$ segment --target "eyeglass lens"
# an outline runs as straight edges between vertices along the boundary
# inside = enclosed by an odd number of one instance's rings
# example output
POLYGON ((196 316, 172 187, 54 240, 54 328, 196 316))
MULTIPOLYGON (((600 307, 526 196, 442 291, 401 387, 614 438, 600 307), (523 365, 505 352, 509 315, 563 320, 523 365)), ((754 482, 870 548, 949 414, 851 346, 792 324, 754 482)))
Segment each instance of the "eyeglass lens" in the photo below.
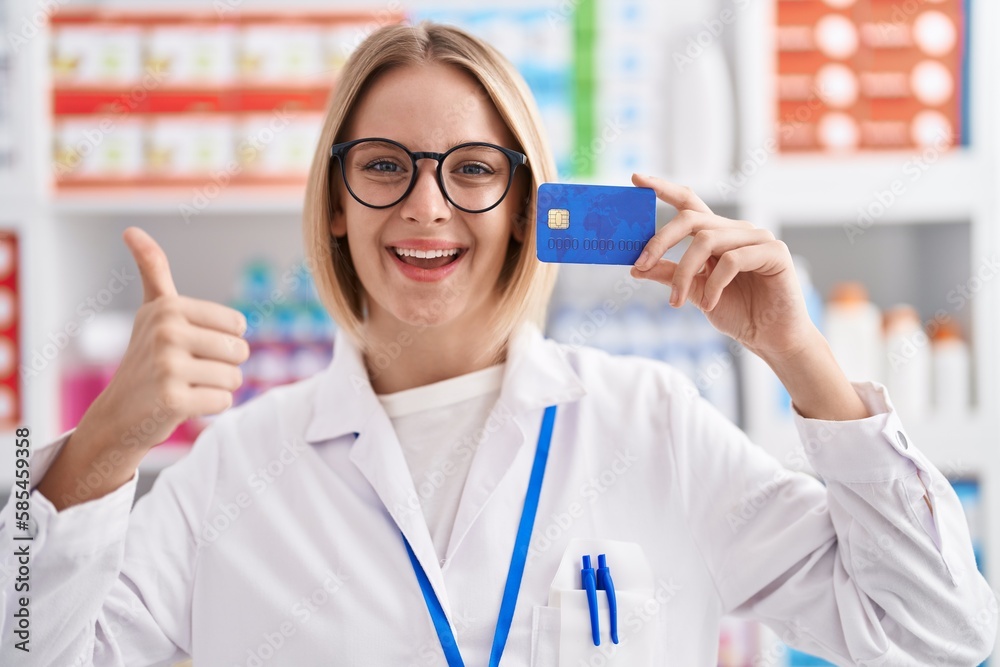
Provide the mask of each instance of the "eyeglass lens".
MULTIPOLYGON (((510 179, 510 159, 501 151, 489 146, 466 146, 450 152, 441 166, 441 178, 445 193, 457 207, 474 211, 490 208, 503 198, 510 179)), ((345 178, 355 196, 371 206, 387 206, 395 203, 406 193, 415 174, 410 156, 400 146, 380 141, 365 141, 350 147, 344 158, 345 178)))

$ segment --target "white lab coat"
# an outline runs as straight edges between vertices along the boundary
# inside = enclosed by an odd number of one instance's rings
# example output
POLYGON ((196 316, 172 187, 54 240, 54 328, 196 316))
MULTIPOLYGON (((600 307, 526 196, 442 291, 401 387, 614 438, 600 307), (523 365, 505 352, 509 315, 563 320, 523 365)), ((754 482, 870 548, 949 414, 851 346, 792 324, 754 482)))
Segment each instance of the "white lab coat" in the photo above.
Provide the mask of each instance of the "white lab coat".
MULTIPOLYGON (((34 492, 32 510, 37 526, 31 569, 31 658, 12 648, 12 586, 4 585, 0 665, 161 665, 191 655, 201 667, 344 665, 439 665, 445 662, 400 534, 405 534, 450 618, 467 666, 486 665, 543 411, 548 404, 559 405, 530 553, 502 665, 716 665, 720 616, 733 611, 761 619, 792 644, 842 664, 972 666, 990 652, 996 632, 996 597, 976 570, 962 506, 944 478, 916 447, 920 434, 907 434, 880 386, 855 385, 874 417, 842 424, 795 417, 808 459, 827 484, 786 471, 701 398, 687 378, 662 363, 558 345, 526 325, 511 346, 496 417, 486 426, 466 484, 445 560, 438 562, 403 454, 389 421, 374 394, 358 350, 340 334, 329 369, 307 380, 276 389, 219 417, 199 438, 188 456, 163 472, 130 514, 137 478, 104 497, 55 513, 47 499, 34 492), (622 644, 593 647, 586 604, 574 589, 581 555, 607 552, 619 595, 622 644), (923 500, 927 488, 934 516, 923 500)), ((0 514, 0 534, 8 579, 12 568, 12 502, 0 514)), ((33 453, 32 481, 40 479, 65 437, 33 453)))

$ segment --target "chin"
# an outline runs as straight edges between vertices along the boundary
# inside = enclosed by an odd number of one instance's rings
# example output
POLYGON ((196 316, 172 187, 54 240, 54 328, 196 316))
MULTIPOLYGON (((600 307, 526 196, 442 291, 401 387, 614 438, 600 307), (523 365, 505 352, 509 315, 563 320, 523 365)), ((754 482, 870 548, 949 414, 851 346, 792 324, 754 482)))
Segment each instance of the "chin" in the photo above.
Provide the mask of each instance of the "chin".
POLYGON ((397 304, 391 311, 396 319, 408 325, 416 327, 434 327, 444 325, 457 319, 461 314, 463 304, 456 303, 456 294, 449 295, 445 294, 438 297, 424 298, 397 304))

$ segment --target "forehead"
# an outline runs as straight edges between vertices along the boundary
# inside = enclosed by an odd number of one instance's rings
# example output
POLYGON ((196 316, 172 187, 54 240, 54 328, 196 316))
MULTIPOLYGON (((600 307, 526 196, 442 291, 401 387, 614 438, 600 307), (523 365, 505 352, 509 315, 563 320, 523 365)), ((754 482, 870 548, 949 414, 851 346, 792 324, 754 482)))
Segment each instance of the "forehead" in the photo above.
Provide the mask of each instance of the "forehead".
POLYGON ((397 67, 377 77, 359 99, 353 110, 343 140, 367 137, 382 137, 397 140, 413 150, 443 151, 456 144, 467 141, 485 141, 515 148, 513 137, 483 86, 470 74, 454 66, 441 63, 428 63, 397 67))

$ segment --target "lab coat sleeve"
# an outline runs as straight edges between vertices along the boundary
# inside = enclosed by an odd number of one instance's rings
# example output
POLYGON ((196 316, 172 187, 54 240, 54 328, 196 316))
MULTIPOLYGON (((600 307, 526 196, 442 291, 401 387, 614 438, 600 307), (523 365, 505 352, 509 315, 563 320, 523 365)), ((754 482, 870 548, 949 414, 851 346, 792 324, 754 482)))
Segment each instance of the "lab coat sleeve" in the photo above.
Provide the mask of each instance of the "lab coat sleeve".
MULTIPOLYGON (((147 665, 171 665, 190 654, 191 601, 198 535, 215 479, 217 452, 213 445, 214 435, 211 426, 201 436, 184 459, 160 474, 151 491, 132 508, 139 472, 115 491, 58 512, 49 500, 34 488, 73 431, 34 451, 30 460, 31 480, 30 510, 35 533, 33 542, 15 541, 13 497, 0 513, 0 543, 3 547, 2 633, 0 637, 0 664, 66 667, 137 667, 147 665), (30 598, 30 654, 17 648, 12 616, 22 595, 30 598), (17 564, 12 556, 17 545, 30 544, 30 593, 15 593, 11 580, 17 575, 17 564)), ((97 466, 80 477, 85 485, 88 474, 101 474, 97 466)))
POLYGON ((689 396, 675 402, 671 414, 678 483, 691 531, 713 578, 725 612, 751 617, 770 626, 787 644, 840 665, 898 665, 977 666, 992 650, 997 628, 997 599, 976 567, 967 523, 959 499, 946 479, 917 448, 915 438, 905 431, 881 385, 861 383, 853 385, 872 416, 856 421, 833 422, 794 417, 803 449, 791 453, 786 463, 793 464, 804 455, 824 483, 804 473, 793 473, 758 447, 703 399, 689 396))

